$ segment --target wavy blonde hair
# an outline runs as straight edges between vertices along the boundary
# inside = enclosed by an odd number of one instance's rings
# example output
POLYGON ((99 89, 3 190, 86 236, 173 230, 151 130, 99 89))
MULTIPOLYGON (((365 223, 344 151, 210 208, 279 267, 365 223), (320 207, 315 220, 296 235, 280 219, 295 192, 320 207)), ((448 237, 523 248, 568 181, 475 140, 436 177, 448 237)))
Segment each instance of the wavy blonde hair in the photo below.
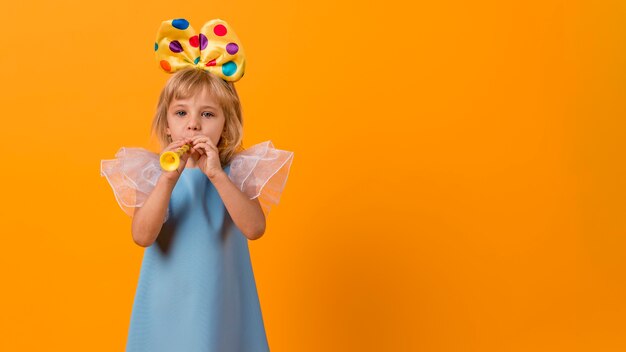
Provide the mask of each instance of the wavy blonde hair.
POLYGON ((227 165, 235 154, 242 148, 243 132, 243 121, 241 104, 233 82, 228 82, 209 72, 195 67, 191 67, 175 72, 167 82, 160 94, 155 114, 152 123, 152 135, 156 134, 162 149, 171 143, 171 138, 166 134, 167 122, 167 112, 173 99, 186 99, 206 88, 217 100, 225 116, 225 124, 219 141, 217 145, 222 166, 227 165))

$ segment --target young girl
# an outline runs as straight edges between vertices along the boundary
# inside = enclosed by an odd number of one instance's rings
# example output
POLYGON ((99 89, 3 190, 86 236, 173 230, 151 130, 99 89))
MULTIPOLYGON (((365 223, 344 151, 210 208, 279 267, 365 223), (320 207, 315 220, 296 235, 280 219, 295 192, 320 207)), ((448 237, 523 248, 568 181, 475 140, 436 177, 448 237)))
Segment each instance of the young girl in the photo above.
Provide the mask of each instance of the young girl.
POLYGON ((176 150, 186 144, 191 148, 181 156, 179 167, 172 172, 160 169, 159 155, 140 148, 121 148, 114 159, 101 161, 101 174, 107 178, 122 209, 132 217, 131 233, 134 241, 145 250, 132 312, 126 351, 269 351, 247 241, 260 238, 265 230, 266 218, 272 205, 277 204, 286 181, 293 158, 293 152, 276 149, 269 140, 242 151, 242 118, 240 102, 233 83, 242 77, 245 62, 238 38, 226 22, 216 19, 207 22, 197 35, 185 19, 163 21, 157 36, 155 49, 160 67, 173 75, 162 90, 152 126, 160 141, 163 152, 176 150))

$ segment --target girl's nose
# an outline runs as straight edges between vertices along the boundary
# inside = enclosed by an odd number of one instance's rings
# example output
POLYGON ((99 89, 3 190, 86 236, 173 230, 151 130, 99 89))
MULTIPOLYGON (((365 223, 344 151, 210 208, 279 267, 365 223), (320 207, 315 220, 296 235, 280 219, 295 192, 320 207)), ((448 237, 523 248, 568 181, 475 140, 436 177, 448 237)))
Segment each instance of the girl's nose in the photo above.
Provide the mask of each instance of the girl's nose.
POLYGON ((200 126, 198 119, 194 118, 191 118, 188 125, 188 129, 193 130, 198 130, 200 126))

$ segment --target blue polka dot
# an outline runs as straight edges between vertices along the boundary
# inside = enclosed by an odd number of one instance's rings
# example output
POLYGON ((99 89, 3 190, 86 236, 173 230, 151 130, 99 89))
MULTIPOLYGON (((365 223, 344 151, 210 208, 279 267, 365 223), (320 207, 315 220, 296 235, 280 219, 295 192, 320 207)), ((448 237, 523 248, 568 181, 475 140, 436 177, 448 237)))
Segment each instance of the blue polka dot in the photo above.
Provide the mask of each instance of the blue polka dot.
POLYGON ((230 61, 222 65, 222 71, 225 76, 229 76, 233 75, 236 71, 237 70, 237 66, 234 62, 230 61))
POLYGON ((187 20, 180 18, 182 19, 174 19, 172 22, 172 26, 178 29, 183 30, 187 29, 189 27, 189 23, 187 20))
POLYGON ((157 51, 158 49, 158 43, 155 42, 154 45, 154 51, 157 51))
POLYGON ((198 57, 194 60, 194 64, 198 64, 199 60, 200 62, 200 57, 198 57))

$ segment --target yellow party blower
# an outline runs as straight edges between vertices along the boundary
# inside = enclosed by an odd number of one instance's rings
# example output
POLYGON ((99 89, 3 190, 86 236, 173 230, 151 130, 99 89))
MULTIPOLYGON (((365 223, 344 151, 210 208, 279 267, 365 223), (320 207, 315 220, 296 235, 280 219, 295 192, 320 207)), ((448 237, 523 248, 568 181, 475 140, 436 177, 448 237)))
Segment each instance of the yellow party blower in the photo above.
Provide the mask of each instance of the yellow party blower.
POLYGON ((180 163, 180 158, 185 152, 189 151, 190 147, 187 143, 175 151, 168 151, 160 155, 160 164, 162 169, 166 171, 173 171, 177 169, 180 163))

